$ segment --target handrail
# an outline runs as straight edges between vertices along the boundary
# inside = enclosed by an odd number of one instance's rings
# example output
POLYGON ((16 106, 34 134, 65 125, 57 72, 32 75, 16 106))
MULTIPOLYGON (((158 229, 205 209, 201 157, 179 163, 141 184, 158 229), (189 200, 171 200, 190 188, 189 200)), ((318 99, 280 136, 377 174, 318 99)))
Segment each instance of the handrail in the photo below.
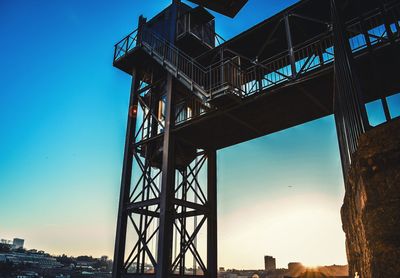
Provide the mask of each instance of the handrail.
POLYGON ((127 38, 138 31, 138 29, 136 29, 130 33, 114 45, 116 46, 120 44, 120 43, 126 40, 126 38, 127 38))
MULTIPOLYGON (((233 80, 224 80, 224 70, 239 72, 241 71, 240 67, 227 58, 212 66, 206 68, 194 59, 183 52, 165 39, 146 28, 142 28, 140 42, 142 47, 146 48, 148 52, 158 54, 163 60, 168 62, 173 66, 177 73, 185 75, 192 82, 191 87, 193 85, 207 97, 211 97, 215 92, 225 85, 233 86, 235 89, 240 90, 240 84, 236 84, 237 86, 231 82, 233 80)), ((229 73, 228 75, 225 77, 229 77, 229 73)))
MULTIPOLYGON (((334 49, 331 30, 323 33, 294 47, 295 65, 291 65, 290 53, 286 50, 260 62, 256 62, 244 71, 232 58, 226 58, 206 67, 185 53, 165 39, 143 26, 140 32, 136 30, 132 32, 115 45, 114 62, 127 54, 134 48, 138 46, 143 48, 151 54, 156 53, 163 64, 168 63, 178 76, 182 76, 189 84, 190 88, 199 91, 209 100, 219 91, 227 90, 242 97, 248 96, 279 84, 296 79, 311 71, 333 63, 334 59, 334 49)), ((351 21, 346 24, 349 35, 350 45, 353 53, 357 53, 367 47, 366 34, 372 40, 372 45, 389 41, 388 37, 381 21, 382 11, 373 10, 364 20, 368 23, 368 27, 365 34, 358 30, 354 31, 352 27, 358 29, 360 21, 351 21)), ((395 34, 398 38, 400 31, 399 23, 400 13, 400 4, 396 3, 386 6, 386 12, 390 13, 395 22, 391 23, 396 29, 395 34)))
POLYGON ((127 54, 131 50, 136 46, 137 39, 138 29, 136 29, 121 40, 117 43, 115 44, 114 57, 114 61, 115 61, 121 58, 127 54), (132 39, 131 43, 129 43, 129 39, 132 39), (130 47, 133 46, 132 48, 130 47))
MULTIPOLYGON (((143 33, 150 34, 148 35, 152 36, 163 43, 164 44, 171 48, 175 51, 179 53, 179 55, 184 56, 186 59, 193 60, 194 63, 196 63, 196 66, 201 67, 199 68, 206 69, 192 57, 187 54, 175 46, 170 42, 164 38, 163 38, 159 35, 149 29, 145 27, 143 27, 143 33)), ((143 40, 143 37, 142 38, 143 40)))

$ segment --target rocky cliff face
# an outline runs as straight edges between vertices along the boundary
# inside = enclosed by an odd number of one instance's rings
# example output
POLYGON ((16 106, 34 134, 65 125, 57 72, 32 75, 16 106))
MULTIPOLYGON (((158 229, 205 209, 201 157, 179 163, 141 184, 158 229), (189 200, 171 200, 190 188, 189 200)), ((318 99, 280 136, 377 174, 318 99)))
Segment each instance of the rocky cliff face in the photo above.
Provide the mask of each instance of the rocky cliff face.
POLYGON ((400 277, 400 121, 399 119, 373 129, 361 137, 358 152, 354 155, 352 165, 346 183, 346 193, 341 213, 344 231, 346 235, 346 243, 350 277, 354 277, 356 271, 361 278, 379 278, 400 277))

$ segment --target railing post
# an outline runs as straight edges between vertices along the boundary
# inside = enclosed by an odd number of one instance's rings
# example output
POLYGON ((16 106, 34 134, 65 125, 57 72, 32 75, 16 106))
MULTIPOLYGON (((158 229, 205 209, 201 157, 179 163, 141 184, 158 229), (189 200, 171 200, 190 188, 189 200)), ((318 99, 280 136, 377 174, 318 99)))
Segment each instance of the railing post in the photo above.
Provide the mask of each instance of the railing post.
POLYGON ((322 41, 326 38, 322 39, 319 43, 317 51, 317 54, 319 58, 319 63, 321 67, 324 66, 325 62, 324 63, 323 52, 323 47, 322 43, 323 45, 322 41))
POLYGON ((139 17, 137 33, 137 37, 136 42, 137 40, 137 46, 141 46, 142 42, 142 39, 144 27, 147 21, 147 19, 141 15, 139 17))
MULTIPOLYGON (((255 77, 256 78, 258 79, 258 82, 259 92, 263 91, 262 90, 262 86, 263 88, 262 82, 263 78, 262 73, 262 67, 259 65, 256 66, 254 67, 255 77)), ((256 59, 258 65, 258 58, 258 56, 256 59)), ((245 93, 246 95, 246 92, 245 93)))
POLYGON ((115 45, 114 50, 114 60, 113 61, 117 60, 116 59, 117 53, 117 49, 118 45, 119 44, 115 45))
POLYGON ((192 57, 191 64, 191 79, 194 80, 194 64, 193 59, 192 57))
POLYGON ((187 32, 191 32, 191 15, 189 12, 188 21, 188 27, 187 32))
POLYGON ((289 56, 291 68, 292 78, 295 79, 297 74, 296 66, 296 62, 294 54, 294 50, 291 32, 290 25, 289 15, 287 13, 285 16, 285 26, 287 42, 288 46, 289 56))
POLYGON ((386 31, 386 32, 391 43, 394 44, 395 42, 394 34, 393 33, 391 28, 390 23, 387 12, 385 5, 382 3, 380 7, 380 8, 382 15, 386 31))
POLYGON ((388 122, 392 119, 389 108, 387 100, 385 97, 382 97, 381 100, 385 116, 387 122, 388 122))
MULTIPOLYGON (((394 12, 395 14, 395 24, 397 32, 398 33, 400 32, 400 29, 399 18, 397 17, 396 16, 400 16, 400 6, 399 5, 397 6, 394 8, 393 7, 394 11, 396 9, 396 10, 399 14, 397 14, 394 12)), ((400 34, 396 34, 398 35, 400 34)))
POLYGON ((212 91, 211 89, 212 77, 211 64, 209 67, 208 73, 209 71, 209 81, 208 88, 210 96, 211 99, 212 97, 212 91))
POLYGON ((221 67, 220 72, 221 75, 220 80, 221 84, 224 84, 224 73, 225 75, 224 70, 224 55, 222 47, 220 51, 221 58, 221 62, 220 67, 221 67))

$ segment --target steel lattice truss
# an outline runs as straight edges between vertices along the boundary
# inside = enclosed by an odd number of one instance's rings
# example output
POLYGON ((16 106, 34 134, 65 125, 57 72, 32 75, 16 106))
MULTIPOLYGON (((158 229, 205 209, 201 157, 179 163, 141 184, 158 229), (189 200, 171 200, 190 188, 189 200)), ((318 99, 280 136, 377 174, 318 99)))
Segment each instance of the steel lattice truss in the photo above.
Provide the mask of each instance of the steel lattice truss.
MULTIPOLYGON (((177 274, 184 274, 190 271, 192 274, 207 273, 207 267, 204 255, 199 251, 196 243, 199 236, 200 231, 204 230, 207 224, 207 189, 200 178, 207 166, 207 157, 204 151, 200 151, 197 158, 183 170, 176 170, 176 178, 174 208, 174 213, 175 217, 174 224, 174 255, 171 266, 171 272, 177 274), (199 266, 197 269, 193 269, 193 265, 199 266)), ((127 206, 131 226, 135 235, 135 243, 127 257, 124 266, 127 273, 145 273, 157 267, 157 252, 155 248, 159 229, 159 223, 158 219, 160 211, 159 201, 160 193, 160 178, 161 170, 150 166, 149 163, 135 151, 135 161, 140 170, 140 175, 130 194, 130 202, 127 206)))
MULTIPOLYGON (((165 115, 159 113, 160 99, 158 95, 164 91, 165 82, 160 81, 149 84, 141 80, 138 87, 137 100, 138 105, 131 107, 130 114, 139 116, 134 133, 134 142, 132 146, 133 163, 132 168, 136 170, 132 178, 129 195, 129 201, 125 208, 128 218, 127 229, 130 233, 130 237, 127 241, 125 249, 126 254, 123 266, 123 273, 130 274, 137 274, 154 273, 157 266, 157 250, 160 220, 161 170, 160 165, 156 162, 160 153, 152 142, 163 135, 165 127, 165 115)), ((207 273, 207 263, 203 248, 198 250, 197 242, 203 237, 207 226, 208 213, 207 164, 208 157, 204 150, 197 150, 192 160, 183 167, 175 168, 175 179, 173 207, 173 250, 172 259, 169 272, 176 274, 183 275, 189 274, 196 275, 207 273)), ((191 97, 184 97, 179 103, 175 114, 177 118, 189 107, 196 107, 191 97)))
POLYGON ((393 68, 397 69, 399 60, 400 26, 400 1, 385 0, 380 1, 304 0, 294 6, 236 37, 196 57, 189 56, 177 46, 176 26, 179 26, 179 0, 170 6, 168 19, 173 19, 175 23, 169 21, 172 42, 159 34, 140 16, 138 28, 115 45, 114 65, 133 76, 132 82, 117 227, 113 277, 155 277, 159 278, 204 276, 210 278, 217 277, 217 219, 216 192, 217 180, 216 150, 334 113, 344 176, 351 165, 351 156, 357 150, 359 137, 370 128, 365 107, 366 99, 364 92, 368 91, 370 100, 381 99, 387 121, 391 119, 385 98, 389 93, 383 92, 379 85, 387 78, 391 80, 390 91, 400 86, 393 76, 393 68), (375 93, 358 79, 361 65, 388 63, 391 57, 395 61, 384 74, 373 72, 374 83, 370 82, 375 93), (324 8, 323 15, 304 9, 319 5, 324 8), (332 87, 330 96, 321 96, 328 84, 332 87), (350 12, 345 7, 353 7, 350 12))

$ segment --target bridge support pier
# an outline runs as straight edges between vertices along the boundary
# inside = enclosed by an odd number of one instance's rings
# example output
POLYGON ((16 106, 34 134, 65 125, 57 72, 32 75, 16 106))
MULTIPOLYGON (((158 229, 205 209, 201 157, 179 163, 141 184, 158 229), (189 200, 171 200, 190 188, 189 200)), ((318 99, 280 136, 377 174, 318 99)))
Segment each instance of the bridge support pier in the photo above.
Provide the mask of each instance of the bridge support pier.
POLYGON ((162 167, 162 177, 160 199, 160 217, 158 255, 158 261, 156 269, 156 277, 159 278, 168 277, 170 271, 172 260, 172 247, 173 233, 174 211, 174 206, 175 172, 174 161, 175 163, 175 150, 175 139, 172 130, 174 126, 175 117, 174 116, 174 110, 173 79, 171 74, 168 74, 166 85, 166 105, 165 126, 163 142, 162 167))
POLYGON ((138 94, 137 94, 140 84, 140 70, 134 69, 132 76, 132 82, 130 96, 130 100, 128 112, 127 129, 126 134, 124 155, 120 195, 118 212, 116 237, 115 244, 113 264, 113 278, 117 278, 121 277, 121 272, 117 270, 122 270, 124 262, 126 241, 126 234, 128 218, 128 214, 126 209, 126 205, 129 201, 131 186, 133 159, 133 146, 135 139, 135 134, 137 118, 138 94))
POLYGON ((212 278, 217 277, 217 176, 216 149, 202 150, 176 136, 175 127, 177 89, 171 74, 167 74, 164 81, 154 84, 146 84, 140 80, 140 72, 136 71, 133 76, 122 180, 114 260, 113 278, 128 277, 144 277, 167 278, 179 275, 179 277, 189 277, 200 276, 212 278), (136 121, 137 114, 143 114, 143 120, 136 121))
POLYGON ((342 162, 343 170, 345 177, 351 162, 351 155, 357 150, 358 140, 361 134, 365 133, 369 126, 364 100, 358 78, 354 67, 353 56, 350 45, 348 35, 342 15, 343 9, 336 0, 331 0, 331 13, 333 25, 334 51, 335 58, 334 63, 334 111, 337 131, 342 162))
POLYGON ((217 160, 217 155, 216 150, 207 150, 208 164, 207 180, 208 186, 207 192, 208 196, 208 202, 209 210, 207 226, 207 266, 209 273, 208 278, 217 277, 217 271, 218 267, 217 262, 217 256, 218 252, 217 243, 217 160))

